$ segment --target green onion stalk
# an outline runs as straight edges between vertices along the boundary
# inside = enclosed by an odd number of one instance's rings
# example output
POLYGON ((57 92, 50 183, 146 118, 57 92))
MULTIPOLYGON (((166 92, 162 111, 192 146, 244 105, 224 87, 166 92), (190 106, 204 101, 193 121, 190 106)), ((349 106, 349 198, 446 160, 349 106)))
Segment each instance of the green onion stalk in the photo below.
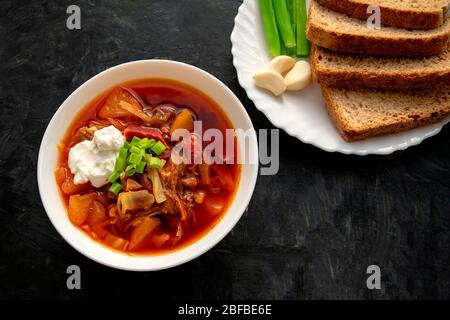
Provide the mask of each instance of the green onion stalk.
POLYGON ((275 57, 281 55, 281 47, 280 38, 279 34, 272 0, 259 0, 260 7, 266 38, 268 45, 268 49, 270 54, 275 57))
POLYGON ((291 18, 288 9, 287 5, 286 0, 274 0, 273 2, 276 19, 283 43, 287 50, 287 52, 296 47, 296 38, 291 23, 291 18))
POLYGON ((308 57, 310 52, 310 46, 309 42, 306 37, 307 10, 306 0, 293 0, 293 7, 296 30, 296 43, 297 41, 296 53, 297 57, 308 57))

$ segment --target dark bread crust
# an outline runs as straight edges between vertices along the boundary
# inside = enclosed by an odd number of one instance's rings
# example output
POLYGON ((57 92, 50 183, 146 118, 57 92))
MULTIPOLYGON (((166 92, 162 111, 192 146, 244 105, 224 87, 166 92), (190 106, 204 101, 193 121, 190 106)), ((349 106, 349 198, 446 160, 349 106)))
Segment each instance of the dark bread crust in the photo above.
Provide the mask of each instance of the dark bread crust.
POLYGON ((446 118, 450 114, 450 110, 442 110, 439 112, 434 112, 430 113, 425 116, 419 114, 405 118, 399 118, 396 123, 375 125, 359 130, 354 130, 350 128, 340 113, 340 109, 336 101, 334 100, 329 87, 325 86, 322 86, 322 92, 326 103, 327 111, 335 127, 344 140, 348 142, 353 142, 377 136, 396 133, 427 125, 436 123, 446 118))
POLYGON ((308 19, 307 32, 307 38, 314 44, 329 49, 340 52, 344 52, 360 54, 394 56, 406 57, 429 56, 441 53, 446 48, 449 38, 449 34, 439 34, 435 36, 426 38, 397 39, 373 37, 361 35, 354 35, 342 33, 338 31, 332 31, 326 30, 312 23, 312 19, 308 19))
MULTIPOLYGON (((426 30, 438 28, 446 21, 447 17, 448 5, 438 10, 425 12, 404 10, 380 6, 381 18, 382 25, 408 29, 426 30)), ((367 12, 368 5, 363 3, 357 2, 350 0, 315 0, 320 4, 330 9, 365 21, 369 16, 367 12)))
POLYGON ((418 73, 409 77, 399 77, 396 75, 389 75, 389 74, 381 76, 377 74, 347 71, 338 71, 321 69, 319 70, 315 69, 315 78, 318 83, 332 87, 343 88, 368 88, 391 89, 396 89, 400 90, 409 89, 430 89, 440 87, 450 88, 450 74, 426 74, 418 73))
POLYGON ((311 57, 311 62, 314 78, 318 83, 332 87, 356 89, 354 88, 366 88, 395 89, 403 90, 404 89, 429 89, 438 87, 443 88, 450 88, 450 69, 443 72, 428 72, 425 70, 409 71, 403 74, 400 72, 371 72, 363 70, 359 71, 351 68, 347 70, 330 68, 325 66, 320 66, 320 59, 325 58, 321 56, 320 51, 316 46, 312 46, 311 57))

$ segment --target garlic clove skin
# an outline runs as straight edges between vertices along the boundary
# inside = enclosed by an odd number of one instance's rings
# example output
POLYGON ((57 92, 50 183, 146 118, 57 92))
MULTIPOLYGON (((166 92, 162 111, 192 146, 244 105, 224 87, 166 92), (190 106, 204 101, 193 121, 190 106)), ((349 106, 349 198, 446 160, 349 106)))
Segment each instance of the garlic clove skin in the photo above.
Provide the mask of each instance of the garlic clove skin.
POLYGON ((298 61, 295 65, 287 74, 284 79, 287 91, 297 91, 302 89, 308 86, 311 82, 312 74, 310 64, 306 61, 298 61))
POLYGON ((271 70, 265 70, 255 73, 253 76, 253 80, 255 84, 259 87, 263 88, 270 91, 276 96, 280 95, 286 91, 286 85, 284 80, 282 76, 278 72, 271 70))
POLYGON ((271 61, 269 66, 271 70, 275 71, 282 75, 290 70, 295 66, 296 62, 296 61, 293 57, 282 55, 284 56, 278 56, 276 57, 271 61))

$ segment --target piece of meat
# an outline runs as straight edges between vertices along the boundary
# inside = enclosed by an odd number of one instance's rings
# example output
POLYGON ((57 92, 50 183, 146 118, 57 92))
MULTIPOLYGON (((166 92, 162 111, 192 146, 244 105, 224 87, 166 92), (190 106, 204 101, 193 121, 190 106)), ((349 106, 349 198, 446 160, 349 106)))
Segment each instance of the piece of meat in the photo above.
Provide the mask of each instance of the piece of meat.
POLYGON ((161 213, 162 212, 166 214, 175 214, 179 213, 179 211, 177 203, 178 199, 179 199, 175 191, 167 190, 165 192, 166 197, 166 201, 160 204, 161 209, 161 213))
POLYGON ((168 190, 176 191, 177 189, 177 185, 180 183, 179 178, 183 176, 184 172, 184 165, 182 164, 176 164, 174 163, 169 159, 162 169, 159 170, 159 175, 160 173, 161 180, 165 189, 168 190))
POLYGON ((146 189, 150 192, 153 193, 153 187, 152 183, 147 174, 142 174, 140 177, 140 184, 146 189))
POLYGON ((75 135, 72 138, 70 142, 70 146, 72 146, 86 140, 92 140, 94 136, 94 134, 97 129, 96 127, 82 127, 80 128, 79 128, 75 135))
POLYGON ((199 179, 197 177, 193 176, 189 176, 181 178, 181 181, 182 185, 189 188, 193 188, 197 186, 199 182, 199 179))
POLYGON ((155 127, 161 127, 169 125, 169 121, 170 122, 172 118, 174 118, 176 114, 176 110, 174 106, 169 104, 162 104, 150 110, 146 109, 145 111, 150 114, 151 121, 151 125, 155 127))
POLYGON ((159 170, 159 174, 164 187, 167 200, 161 204, 163 208, 163 212, 174 214, 179 213, 184 224, 187 224, 192 213, 192 210, 194 206, 194 193, 191 191, 185 190, 185 184, 192 186, 198 184, 198 178, 194 176, 184 177, 185 164, 175 164, 169 159, 162 169, 159 170))
POLYGON ((195 203, 200 204, 202 204, 204 201, 206 194, 207 193, 203 190, 197 190, 194 194, 194 199, 195 203))
POLYGON ((179 197, 182 202, 183 205, 189 216, 191 215, 193 207, 194 207, 194 192, 190 191, 183 191, 178 193, 179 197))
POLYGON ((128 123, 122 120, 111 118, 107 118, 107 121, 117 129, 123 133, 126 128, 128 127, 128 123))

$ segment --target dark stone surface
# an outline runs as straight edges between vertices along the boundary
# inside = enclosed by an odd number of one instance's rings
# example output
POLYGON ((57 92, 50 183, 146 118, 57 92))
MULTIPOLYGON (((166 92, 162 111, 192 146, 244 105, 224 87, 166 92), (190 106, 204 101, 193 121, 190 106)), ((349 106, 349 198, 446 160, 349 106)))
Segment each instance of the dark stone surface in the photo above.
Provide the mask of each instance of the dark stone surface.
POLYGON ((304 299, 379 299, 450 298, 450 184, 449 159, 450 128, 445 128, 442 133, 417 147, 385 157, 360 157, 326 153, 281 133, 280 174, 271 177, 260 176, 248 211, 230 235, 212 250, 194 261, 170 270, 154 273, 135 273, 113 270, 89 260, 70 247, 53 228, 41 204, 36 181, 36 164, 40 140, 52 115, 65 98, 82 83, 104 69, 127 61, 160 57, 187 62, 209 71, 228 85, 244 104, 257 128, 271 128, 270 122, 254 107, 238 84, 232 62, 230 36, 240 0, 197 0, 75 1, 82 9, 82 31, 70 31, 65 28, 67 1, 23 1, 1 0, 0 5, 0 131, 0 298, 59 298, 63 299, 143 295, 147 298, 180 299, 257 298, 304 299), (71 264, 80 265, 82 272, 82 290, 74 292, 66 289, 66 267, 71 264), (380 265, 382 272, 382 291, 369 291, 366 287, 366 267, 371 264, 380 265))

